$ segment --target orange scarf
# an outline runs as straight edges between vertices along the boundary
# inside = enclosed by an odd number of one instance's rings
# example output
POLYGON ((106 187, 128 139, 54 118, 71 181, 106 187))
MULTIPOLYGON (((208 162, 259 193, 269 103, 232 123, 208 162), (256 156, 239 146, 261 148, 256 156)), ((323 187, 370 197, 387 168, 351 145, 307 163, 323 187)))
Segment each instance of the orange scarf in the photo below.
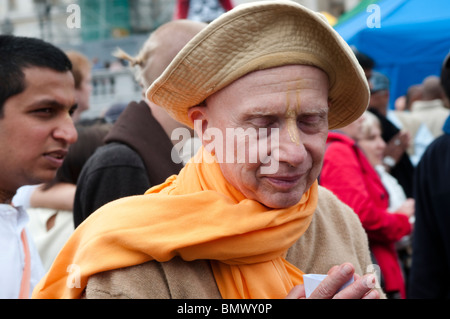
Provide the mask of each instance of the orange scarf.
POLYGON ((88 278, 97 273, 143 263, 152 260, 164 262, 178 256, 187 261, 202 259, 210 259, 216 282, 223 298, 284 298, 292 287, 303 282, 302 272, 282 258, 288 250, 308 228, 317 204, 317 182, 305 193, 298 204, 287 209, 269 209, 258 202, 247 199, 224 179, 218 164, 213 162, 210 154, 201 148, 193 160, 182 169, 179 175, 168 178, 166 182, 150 189, 143 195, 124 198, 108 204, 99 209, 77 228, 56 259, 50 270, 34 290, 32 298, 79 298, 86 286, 88 278), (67 272, 73 268, 76 272, 67 272))

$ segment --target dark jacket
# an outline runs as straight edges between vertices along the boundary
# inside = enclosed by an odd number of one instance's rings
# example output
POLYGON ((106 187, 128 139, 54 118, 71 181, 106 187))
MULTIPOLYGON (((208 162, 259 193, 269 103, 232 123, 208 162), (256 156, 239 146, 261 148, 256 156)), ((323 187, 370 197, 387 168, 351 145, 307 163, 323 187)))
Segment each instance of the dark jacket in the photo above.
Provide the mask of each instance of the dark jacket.
POLYGON ((165 181, 167 177, 178 173, 183 166, 180 162, 176 163, 170 158, 173 144, 161 126, 152 115, 150 107, 143 101, 139 103, 131 102, 117 120, 105 140, 107 144, 101 147, 92 155, 84 166, 77 183, 77 188, 74 205, 74 221, 76 227, 93 212, 108 202, 127 196, 142 194, 148 189, 165 181))
POLYGON ((416 169, 415 182, 415 198, 416 202, 415 215, 415 222, 412 253, 412 263, 409 281, 409 298, 450 298, 450 116, 444 126, 444 134, 431 143, 423 155, 416 169))

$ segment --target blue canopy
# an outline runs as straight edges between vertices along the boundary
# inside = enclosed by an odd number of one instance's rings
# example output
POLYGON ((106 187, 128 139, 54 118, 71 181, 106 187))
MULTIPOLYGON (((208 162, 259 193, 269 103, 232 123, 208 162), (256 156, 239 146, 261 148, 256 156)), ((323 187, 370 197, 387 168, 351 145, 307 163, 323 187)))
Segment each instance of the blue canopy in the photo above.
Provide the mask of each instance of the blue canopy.
POLYGON ((390 106, 393 107, 396 98, 405 94, 409 86, 421 83, 424 78, 430 75, 440 75, 440 71, 443 60, 450 51, 450 0, 381 0, 376 3, 375 10, 364 11, 357 14, 351 19, 335 25, 337 32, 351 45, 374 59, 376 64, 375 69, 389 77, 391 83, 390 88, 391 95, 390 106), (380 16, 379 25, 373 25, 373 18, 378 12, 380 16))

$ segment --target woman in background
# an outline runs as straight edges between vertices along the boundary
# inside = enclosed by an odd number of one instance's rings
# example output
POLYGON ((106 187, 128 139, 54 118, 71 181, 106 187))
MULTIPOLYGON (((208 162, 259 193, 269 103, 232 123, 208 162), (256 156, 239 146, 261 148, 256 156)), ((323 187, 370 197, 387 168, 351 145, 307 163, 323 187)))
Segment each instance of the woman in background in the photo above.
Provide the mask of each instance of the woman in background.
POLYGON ((405 283, 398 259, 395 244, 398 240, 411 233, 412 228, 409 219, 412 213, 408 208, 403 206, 393 213, 389 212, 389 195, 378 174, 357 142, 362 138, 362 128, 365 114, 363 116, 349 125, 338 130, 329 132, 323 166, 320 177, 320 184, 331 191, 341 200, 352 208, 359 217, 364 228, 368 234, 369 244, 375 263, 379 265, 381 271, 383 288, 389 298, 406 298, 405 283))

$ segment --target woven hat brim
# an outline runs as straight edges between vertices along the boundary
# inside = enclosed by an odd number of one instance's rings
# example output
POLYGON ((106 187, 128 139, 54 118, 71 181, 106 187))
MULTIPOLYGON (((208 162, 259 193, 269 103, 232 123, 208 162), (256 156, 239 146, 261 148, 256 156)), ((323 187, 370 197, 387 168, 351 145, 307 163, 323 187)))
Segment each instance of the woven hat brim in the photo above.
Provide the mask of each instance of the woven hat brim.
POLYGON ((146 93, 149 100, 164 108, 174 119, 190 127, 194 126, 188 118, 188 109, 201 103, 209 96, 241 77, 253 71, 286 65, 299 64, 316 66, 327 74, 330 82, 329 97, 331 104, 329 112, 329 130, 346 126, 362 115, 366 109, 369 101, 369 87, 364 73, 351 49, 340 36, 328 23, 324 17, 296 3, 287 1, 263 1, 238 6, 212 22, 188 43, 180 52, 162 74, 149 88, 146 93))

